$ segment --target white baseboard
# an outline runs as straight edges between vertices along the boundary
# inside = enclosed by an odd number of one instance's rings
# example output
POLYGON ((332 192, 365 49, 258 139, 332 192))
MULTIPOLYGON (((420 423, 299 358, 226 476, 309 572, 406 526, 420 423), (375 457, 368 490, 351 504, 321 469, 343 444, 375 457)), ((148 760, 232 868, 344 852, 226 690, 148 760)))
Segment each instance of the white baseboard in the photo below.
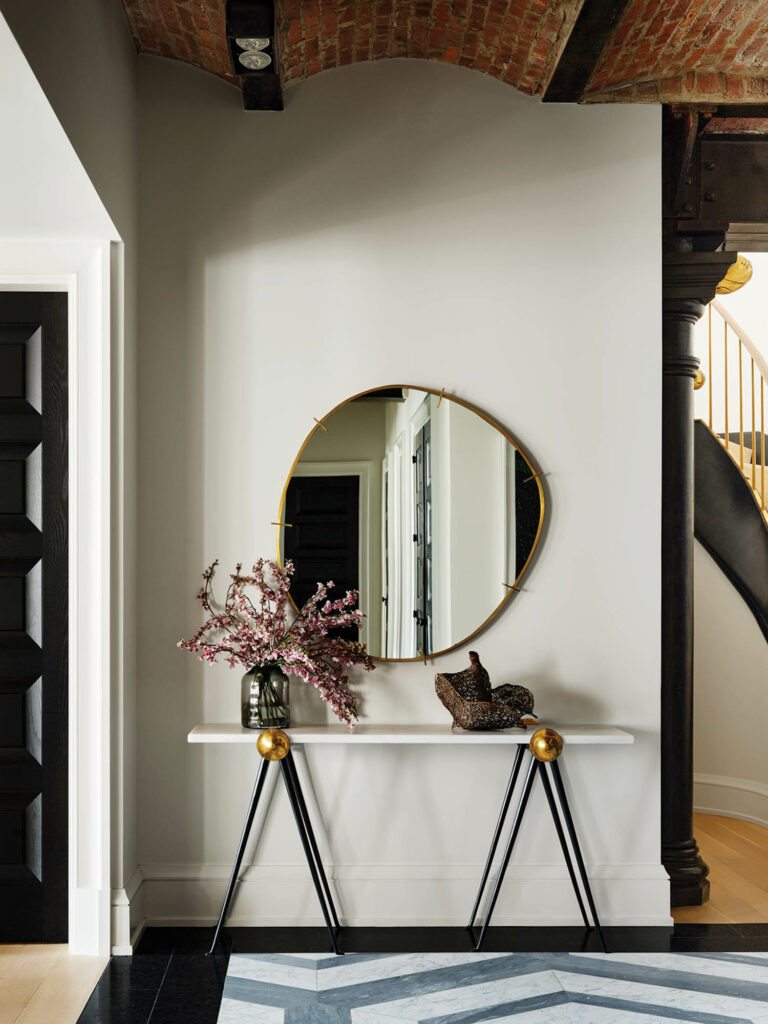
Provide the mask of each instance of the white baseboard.
POLYGON ((694 809, 696 813, 703 813, 735 818, 748 821, 768 828, 768 786, 755 781, 700 773, 694 773, 694 809))
POLYGON ((132 954, 145 925, 143 914, 143 898, 142 889, 144 878, 141 868, 137 866, 123 889, 113 889, 111 900, 111 956, 133 955, 132 954))
MULTIPOLYGON (((326 865, 342 922, 348 926, 464 926, 474 900, 483 865, 326 865)), ((167 864, 141 866, 141 881, 132 903, 141 902, 141 924, 158 926, 209 926, 217 920, 231 869, 227 864, 167 864)), ((228 921, 233 926, 307 926, 323 924, 306 865, 254 865, 243 871, 228 921)), ((587 867, 603 925, 670 926, 668 877, 660 865, 604 865, 587 867)), ((566 868, 559 865, 516 865, 509 868, 494 918, 495 924, 508 926, 579 925, 581 920, 566 868)))

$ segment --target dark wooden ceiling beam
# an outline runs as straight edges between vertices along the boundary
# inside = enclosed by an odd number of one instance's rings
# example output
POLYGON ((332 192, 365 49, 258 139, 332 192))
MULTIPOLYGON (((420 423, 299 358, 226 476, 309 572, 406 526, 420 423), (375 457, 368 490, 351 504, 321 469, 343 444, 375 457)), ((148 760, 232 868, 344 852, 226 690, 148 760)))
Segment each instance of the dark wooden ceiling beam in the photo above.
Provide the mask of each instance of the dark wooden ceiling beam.
POLYGON ((584 0, 583 4, 551 79, 542 98, 544 102, 579 102, 583 97, 586 87, 606 45, 628 4, 628 0, 584 0))
MULTIPOLYGON (((663 216, 665 247, 668 251, 713 251, 722 247, 729 251, 749 245, 748 251, 768 251, 768 136, 756 135, 748 137, 708 134, 701 130, 706 119, 693 111, 665 108, 663 113, 662 157, 663 171, 663 216)), ((731 108, 720 106, 720 116, 730 116, 731 108)))
POLYGON ((270 0, 226 0, 226 32, 233 72, 240 80, 244 106, 248 110, 282 110, 284 106, 278 54, 277 49, 274 3, 270 0), (236 44, 237 38, 269 38, 269 45, 262 51, 272 59, 270 65, 264 69, 252 70, 244 67, 240 59, 243 49, 236 44))

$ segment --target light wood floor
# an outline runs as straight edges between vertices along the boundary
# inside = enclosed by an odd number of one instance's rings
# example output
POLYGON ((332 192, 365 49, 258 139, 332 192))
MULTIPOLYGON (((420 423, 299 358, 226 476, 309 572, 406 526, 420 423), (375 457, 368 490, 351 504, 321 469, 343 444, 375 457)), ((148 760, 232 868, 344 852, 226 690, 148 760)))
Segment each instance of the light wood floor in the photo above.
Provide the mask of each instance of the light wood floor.
POLYGON ((67 945, 0 945, 0 1024, 75 1024, 108 961, 107 957, 69 956, 67 945))
POLYGON ((698 841, 701 853, 710 870, 710 900, 701 907, 678 908, 672 911, 675 921, 683 923, 737 923, 768 922, 768 829, 745 821, 720 816, 696 814, 694 818, 694 835, 698 841))

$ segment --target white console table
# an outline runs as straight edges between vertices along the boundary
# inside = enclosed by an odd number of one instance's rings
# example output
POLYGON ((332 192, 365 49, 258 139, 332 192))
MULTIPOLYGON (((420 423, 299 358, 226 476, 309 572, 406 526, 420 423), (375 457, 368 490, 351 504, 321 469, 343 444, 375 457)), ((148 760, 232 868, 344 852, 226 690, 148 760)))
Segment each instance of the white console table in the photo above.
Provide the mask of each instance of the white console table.
MULTIPOLYGON (((292 727, 285 730, 293 744, 448 744, 457 746, 470 745, 527 745, 533 732, 540 728, 552 728, 562 736, 565 746, 576 745, 629 744, 635 742, 632 734, 616 727, 600 725, 581 725, 573 726, 549 725, 544 722, 529 730, 515 729, 492 731, 466 731, 452 728, 448 725, 360 725, 350 728, 340 724, 292 727)), ((195 726, 188 735, 188 743, 239 744, 255 744, 261 731, 244 728, 238 724, 221 723, 195 726)))
MULTIPOLYGON (((301 726, 286 729, 291 745, 376 745, 388 744, 464 746, 501 745, 515 748, 514 760, 506 792, 468 929, 474 938, 473 927, 514 791, 525 751, 534 732, 541 728, 553 729, 563 738, 563 748, 574 746, 632 744, 633 734, 619 728, 603 725, 549 726, 539 722, 534 730, 512 729, 493 731, 464 731, 445 725, 359 725, 352 728, 343 725, 301 726)), ((481 948, 521 824, 536 774, 540 776, 585 926, 591 928, 576 876, 577 866, 585 894, 603 949, 607 950, 557 762, 545 763, 531 756, 509 837, 483 926, 474 948, 481 948), (570 838, 570 849, 564 831, 570 838)), ((279 763, 334 952, 340 952, 336 941, 341 929, 304 800, 296 767, 289 749, 279 763)), ((238 724, 199 724, 188 733, 188 742, 194 744, 243 744, 255 746, 262 730, 250 730, 238 724)), ((234 891, 244 851, 269 763, 263 758, 254 788, 231 878, 210 951, 214 951, 234 891)))

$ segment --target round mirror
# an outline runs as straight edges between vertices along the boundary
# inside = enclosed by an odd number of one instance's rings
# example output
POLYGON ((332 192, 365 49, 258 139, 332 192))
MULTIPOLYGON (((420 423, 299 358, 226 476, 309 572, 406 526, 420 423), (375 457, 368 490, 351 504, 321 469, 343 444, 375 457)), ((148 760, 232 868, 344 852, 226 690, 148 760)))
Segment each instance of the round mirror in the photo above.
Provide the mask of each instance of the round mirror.
POLYGON ((373 657, 391 660, 416 660, 458 647, 484 627, 511 598, 531 559, 541 532, 544 508, 542 485, 531 463, 505 430, 471 405, 436 391, 415 386, 394 386, 367 391, 336 407, 313 429, 296 458, 284 490, 279 518, 279 558, 295 563, 291 595, 298 608, 314 593, 318 581, 333 580, 339 597, 352 588, 359 591, 359 606, 367 615, 361 637, 373 657))

